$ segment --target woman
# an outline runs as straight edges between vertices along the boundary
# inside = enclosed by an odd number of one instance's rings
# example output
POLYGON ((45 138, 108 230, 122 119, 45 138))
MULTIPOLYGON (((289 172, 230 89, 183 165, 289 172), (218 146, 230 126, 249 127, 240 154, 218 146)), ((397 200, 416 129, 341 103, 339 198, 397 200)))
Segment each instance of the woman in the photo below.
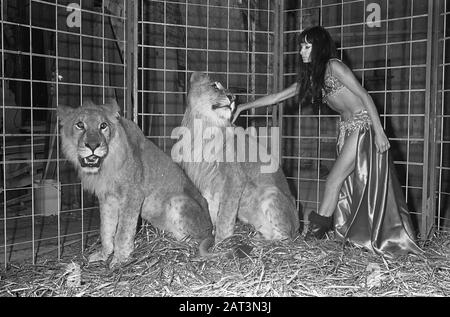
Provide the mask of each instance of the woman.
POLYGON ((317 26, 305 30, 300 34, 301 47, 300 52, 301 58, 298 81, 284 90, 238 106, 233 122, 241 111, 275 104, 299 94, 301 104, 308 100, 313 103, 322 100, 341 115, 337 145, 337 159, 326 180, 323 199, 317 212, 312 211, 309 217, 309 225, 305 239, 315 238, 322 239, 331 227, 334 213, 334 228, 338 237, 383 255, 393 256, 410 252, 421 253, 422 251, 415 243, 410 217, 401 189, 388 157, 389 141, 382 127, 377 110, 371 97, 355 77, 350 69, 336 57, 336 50, 330 34, 323 27, 317 26))

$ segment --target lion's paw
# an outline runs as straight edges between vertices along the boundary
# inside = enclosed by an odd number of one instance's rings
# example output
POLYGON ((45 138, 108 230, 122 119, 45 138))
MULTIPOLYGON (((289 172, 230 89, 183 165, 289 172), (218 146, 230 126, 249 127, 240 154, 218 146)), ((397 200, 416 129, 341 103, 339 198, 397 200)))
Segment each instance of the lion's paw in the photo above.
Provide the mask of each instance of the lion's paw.
POLYGON ((101 261, 105 261, 107 260, 109 255, 106 255, 102 252, 104 251, 97 251, 90 255, 88 260, 89 262, 89 263, 101 261))
POLYGON ((109 265, 110 269, 117 268, 115 267, 120 267, 120 265, 126 262, 127 262, 128 258, 124 258, 115 256, 114 255, 109 265))

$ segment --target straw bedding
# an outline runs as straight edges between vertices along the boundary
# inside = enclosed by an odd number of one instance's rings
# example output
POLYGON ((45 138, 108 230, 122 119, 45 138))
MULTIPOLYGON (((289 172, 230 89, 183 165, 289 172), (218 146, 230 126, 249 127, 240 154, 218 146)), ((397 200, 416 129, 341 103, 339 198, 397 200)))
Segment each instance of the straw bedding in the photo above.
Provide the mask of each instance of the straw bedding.
POLYGON ((29 297, 54 296, 184 296, 195 297, 228 296, 282 297, 306 296, 450 296, 450 233, 439 233, 421 245, 426 252, 424 257, 409 255, 393 259, 386 259, 350 245, 344 245, 332 238, 320 241, 304 241, 302 237, 292 242, 263 242, 254 238, 254 234, 247 226, 239 225, 235 235, 214 248, 215 253, 227 250, 240 243, 245 243, 254 247, 249 255, 243 258, 218 256, 206 260, 198 257, 198 243, 194 241, 176 241, 167 234, 159 232, 149 225, 144 225, 136 237, 136 248, 130 261, 119 268, 110 271, 105 263, 87 263, 87 255, 99 246, 99 242, 86 249, 83 255, 79 255, 79 246, 72 245, 73 251, 59 260, 51 259, 42 260, 35 264, 12 264, 5 270, 0 271, 0 296, 25 296, 29 297))

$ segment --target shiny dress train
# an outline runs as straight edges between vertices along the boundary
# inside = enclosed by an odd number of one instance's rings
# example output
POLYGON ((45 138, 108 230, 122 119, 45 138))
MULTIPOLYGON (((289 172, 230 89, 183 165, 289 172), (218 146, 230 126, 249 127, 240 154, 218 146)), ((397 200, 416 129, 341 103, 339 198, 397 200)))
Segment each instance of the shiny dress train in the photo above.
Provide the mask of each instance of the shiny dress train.
POLYGON ((377 254, 392 257, 408 253, 420 254, 424 252, 415 243, 413 226, 401 187, 396 176, 388 151, 381 154, 377 152, 375 145, 374 134, 370 118, 365 110, 356 114, 350 119, 339 123, 340 131, 336 149, 339 154, 347 136, 358 130, 357 150, 354 172, 347 177, 341 189, 337 206, 334 215, 334 228, 338 238, 351 242, 356 245, 372 251, 377 254))

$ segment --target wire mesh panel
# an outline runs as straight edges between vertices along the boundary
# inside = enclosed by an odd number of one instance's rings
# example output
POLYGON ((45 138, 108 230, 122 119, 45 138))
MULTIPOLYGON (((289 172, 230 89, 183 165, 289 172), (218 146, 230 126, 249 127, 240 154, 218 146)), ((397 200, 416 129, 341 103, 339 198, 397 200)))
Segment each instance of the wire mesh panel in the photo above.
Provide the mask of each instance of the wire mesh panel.
POLYGON ((1 173, 0 262, 6 264, 13 261, 40 257, 48 254, 60 256, 67 246, 76 245, 84 246, 89 235, 98 231, 97 203, 93 196, 84 193, 74 170, 64 158, 60 152, 56 107, 61 104, 77 107, 88 98, 99 104, 109 98, 115 98, 123 107, 125 91, 124 34, 125 14, 124 1, 103 1, 57 0, 49 1, 27 0, 2 0, 1 5, 1 101, 2 107, 0 136, 2 163, 1 173))
MULTIPOLYGON (((295 80, 298 57, 298 34, 306 27, 321 24, 328 30, 337 44, 339 56, 345 63, 353 69, 356 76, 371 95, 381 117, 381 122, 392 145, 391 150, 396 172, 402 185, 406 199, 416 225, 420 223, 420 217, 423 206, 422 197, 424 158, 424 135, 427 41, 428 2, 416 0, 404 1, 394 0, 356 1, 328 0, 314 1, 285 1, 284 15, 285 25, 284 31, 285 47, 284 57, 286 86, 295 80)), ((285 105, 291 112, 284 115, 283 147, 286 170, 290 171, 289 178, 298 188, 298 200, 306 212, 318 208, 324 188, 324 182, 335 158, 338 115, 323 105, 303 105, 299 110, 298 101, 292 100, 285 105)))
MULTIPOLYGON (((151 140, 168 153, 176 140, 171 139, 172 130, 180 124, 185 110, 187 90, 191 73, 197 71, 207 72, 214 81, 218 81, 237 95, 237 102, 244 102, 257 96, 265 95, 272 90, 274 54, 273 50, 274 6, 272 0, 207 0, 185 1, 153 1, 139 0, 139 48, 138 99, 138 123, 144 132, 151 140)), ((251 114, 256 120, 267 122, 266 111, 251 114)), ((237 124, 249 124, 241 121, 237 124)), ((249 117, 244 113, 243 118, 249 117)))

